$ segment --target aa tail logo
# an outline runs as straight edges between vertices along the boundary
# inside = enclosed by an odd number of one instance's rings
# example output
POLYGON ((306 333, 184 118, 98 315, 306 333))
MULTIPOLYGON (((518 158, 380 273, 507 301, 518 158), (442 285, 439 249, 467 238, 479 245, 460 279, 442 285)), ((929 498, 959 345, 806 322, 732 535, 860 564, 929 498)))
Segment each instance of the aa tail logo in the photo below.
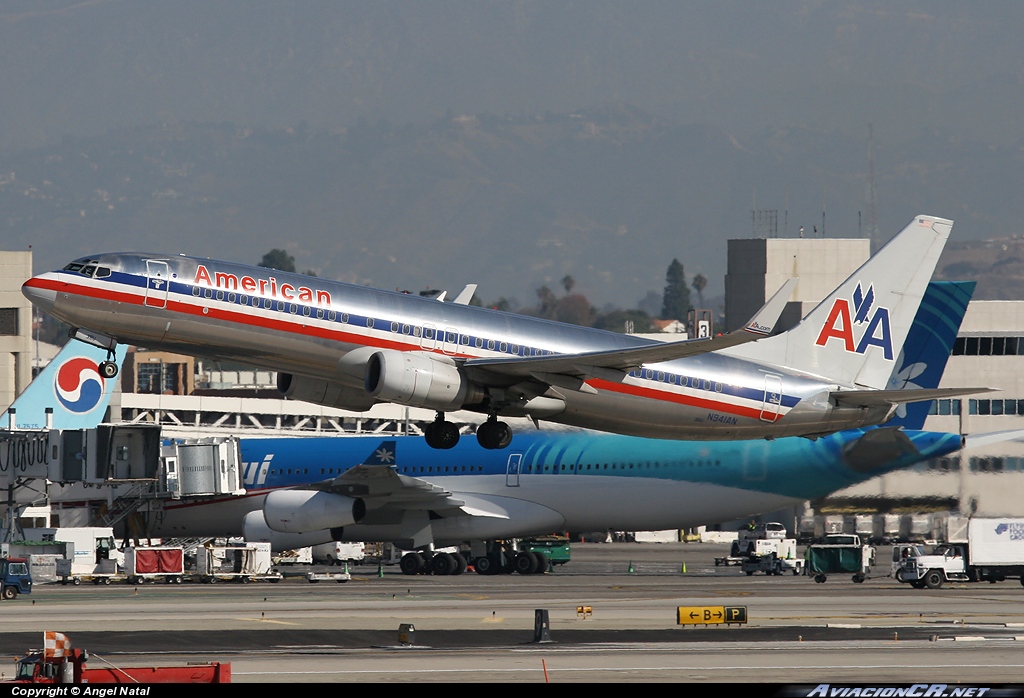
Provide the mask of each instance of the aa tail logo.
POLYGON ((880 347, 883 351, 885 359, 893 360, 893 350, 889 311, 886 307, 874 307, 875 294, 872 286, 864 293, 859 282, 853 294, 853 314, 849 299, 837 298, 834 303, 815 343, 819 346, 825 346, 830 339, 838 339, 843 342, 844 350, 851 353, 864 354, 870 346, 880 347), (855 341, 855 329, 861 329, 859 340, 855 341))
POLYGON ((106 380, 100 374, 98 364, 90 359, 82 357, 74 357, 64 362, 58 369, 54 382, 54 392, 57 399, 64 408, 76 414, 84 414, 95 408, 102 400, 106 380))

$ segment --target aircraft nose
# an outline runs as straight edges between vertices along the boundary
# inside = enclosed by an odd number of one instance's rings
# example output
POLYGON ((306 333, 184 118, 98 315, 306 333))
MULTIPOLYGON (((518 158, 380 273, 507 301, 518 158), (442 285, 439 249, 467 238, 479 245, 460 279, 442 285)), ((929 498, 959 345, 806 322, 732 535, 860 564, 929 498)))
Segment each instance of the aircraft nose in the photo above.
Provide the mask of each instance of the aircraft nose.
POLYGON ((55 304, 56 300, 57 292, 48 282, 47 275, 42 275, 31 278, 22 285, 22 294, 36 306, 45 312, 51 311, 55 304))

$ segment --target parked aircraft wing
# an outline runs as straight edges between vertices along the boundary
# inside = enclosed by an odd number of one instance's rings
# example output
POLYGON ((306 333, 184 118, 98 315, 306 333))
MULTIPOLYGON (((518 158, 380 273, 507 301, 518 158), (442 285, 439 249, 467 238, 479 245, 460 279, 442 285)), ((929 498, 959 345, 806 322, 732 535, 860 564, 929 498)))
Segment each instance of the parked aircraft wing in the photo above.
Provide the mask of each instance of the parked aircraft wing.
POLYGON ((916 389, 849 391, 833 391, 829 397, 838 404, 854 407, 864 407, 925 401, 937 399, 942 399, 989 392, 994 392, 993 388, 936 388, 932 389, 916 389))
POLYGON ((451 492, 422 479, 399 474, 393 465, 369 465, 361 464, 350 469, 336 478, 311 485, 310 488, 363 499, 369 509, 400 505, 404 509, 437 509, 458 508, 466 503, 453 497, 451 492))
POLYGON ((636 348, 533 357, 469 359, 465 363, 466 368, 479 369, 510 376, 530 376, 555 385, 549 377, 558 375, 591 376, 604 369, 627 372, 646 364, 657 363, 715 351, 767 337, 773 330, 798 281, 794 278, 788 280, 765 304, 743 328, 721 336, 655 344, 636 348))

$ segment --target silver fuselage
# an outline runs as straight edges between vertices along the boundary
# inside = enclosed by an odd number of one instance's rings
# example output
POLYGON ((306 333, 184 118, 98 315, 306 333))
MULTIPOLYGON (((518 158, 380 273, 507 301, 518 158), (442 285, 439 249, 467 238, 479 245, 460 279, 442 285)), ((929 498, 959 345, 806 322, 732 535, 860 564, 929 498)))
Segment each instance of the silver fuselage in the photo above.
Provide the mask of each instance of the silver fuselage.
MULTIPOLYGON (((363 381, 338 364, 351 351, 366 347, 430 353, 456 361, 480 357, 508 358, 632 348, 655 343, 651 340, 488 309, 450 303, 263 268, 189 257, 114 253, 78 260, 91 275, 65 270, 38 275, 25 284, 24 291, 38 306, 70 325, 114 338, 117 342, 211 358, 235 361, 345 385, 349 390, 364 391, 363 381)), ((836 406, 829 401, 829 392, 841 386, 824 379, 715 352, 646 366, 617 380, 589 379, 585 391, 550 387, 547 394, 565 402, 562 410, 542 415, 545 420, 629 435, 679 439, 740 439, 818 434, 879 423, 889 415, 890 407, 857 408, 836 406)), ((465 368, 467 381, 481 377, 470 367, 465 368)), ((467 403, 464 409, 487 409, 467 403)))

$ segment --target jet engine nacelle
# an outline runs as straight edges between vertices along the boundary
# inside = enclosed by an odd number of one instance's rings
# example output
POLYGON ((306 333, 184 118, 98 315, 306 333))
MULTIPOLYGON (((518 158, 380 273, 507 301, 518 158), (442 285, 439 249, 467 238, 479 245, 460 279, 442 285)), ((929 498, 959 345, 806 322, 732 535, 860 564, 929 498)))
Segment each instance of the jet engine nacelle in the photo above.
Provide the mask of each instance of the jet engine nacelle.
POLYGON ((249 512, 243 519, 243 537, 248 542, 269 542, 274 553, 327 543, 333 541, 334 533, 330 530, 321 530, 299 533, 283 533, 272 530, 267 525, 262 511, 258 510, 249 512))
POLYGON ((289 533, 299 533, 344 527, 358 522, 365 516, 366 508, 362 499, 322 491, 302 490, 275 490, 266 496, 263 508, 263 516, 268 527, 275 531, 289 533))
POLYGON ((336 382, 279 372, 277 376, 277 388, 285 397, 331 407, 359 412, 369 410, 377 401, 357 387, 352 387, 336 382))
POLYGON ((419 352, 403 352, 392 350, 380 350, 371 355, 367 363, 365 377, 366 392, 378 400, 441 411, 451 411, 461 409, 464 405, 481 403, 485 396, 483 390, 469 381, 450 358, 419 352))

